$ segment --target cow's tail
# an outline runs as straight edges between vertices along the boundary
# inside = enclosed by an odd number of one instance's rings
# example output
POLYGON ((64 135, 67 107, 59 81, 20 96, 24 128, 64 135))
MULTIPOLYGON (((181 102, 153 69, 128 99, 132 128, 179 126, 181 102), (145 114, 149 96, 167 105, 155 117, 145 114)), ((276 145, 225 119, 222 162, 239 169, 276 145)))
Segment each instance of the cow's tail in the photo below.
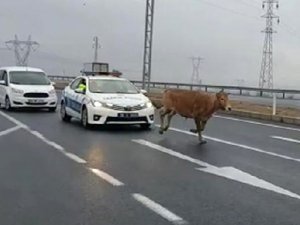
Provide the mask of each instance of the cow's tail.
POLYGON ((155 99, 151 99, 151 101, 153 105, 156 109, 159 109, 163 107, 162 100, 163 99, 156 98, 155 99))
POLYGON ((163 101, 164 95, 170 90, 166 89, 163 91, 163 92, 161 97, 154 98, 156 97, 150 98, 153 105, 156 109, 161 109, 163 106, 163 101))

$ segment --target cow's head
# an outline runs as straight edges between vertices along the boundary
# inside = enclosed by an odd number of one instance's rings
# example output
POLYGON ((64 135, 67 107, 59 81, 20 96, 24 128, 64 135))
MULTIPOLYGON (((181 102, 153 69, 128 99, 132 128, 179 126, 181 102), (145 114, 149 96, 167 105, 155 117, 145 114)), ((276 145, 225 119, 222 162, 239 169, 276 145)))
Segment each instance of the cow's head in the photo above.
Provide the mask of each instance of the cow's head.
POLYGON ((218 103, 220 109, 228 111, 231 111, 231 107, 230 102, 228 96, 228 94, 222 91, 216 94, 216 95, 218 103))

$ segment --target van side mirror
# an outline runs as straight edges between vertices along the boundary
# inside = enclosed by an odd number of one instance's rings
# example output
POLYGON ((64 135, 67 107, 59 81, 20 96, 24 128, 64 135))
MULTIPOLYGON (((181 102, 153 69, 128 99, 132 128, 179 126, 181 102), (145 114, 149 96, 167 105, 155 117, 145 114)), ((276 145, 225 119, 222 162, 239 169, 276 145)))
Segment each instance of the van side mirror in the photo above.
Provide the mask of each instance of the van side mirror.
POLYGON ((51 85, 55 86, 57 84, 55 82, 51 81, 51 85))
POLYGON ((4 80, 0 80, 0 85, 6 85, 6 82, 4 80))

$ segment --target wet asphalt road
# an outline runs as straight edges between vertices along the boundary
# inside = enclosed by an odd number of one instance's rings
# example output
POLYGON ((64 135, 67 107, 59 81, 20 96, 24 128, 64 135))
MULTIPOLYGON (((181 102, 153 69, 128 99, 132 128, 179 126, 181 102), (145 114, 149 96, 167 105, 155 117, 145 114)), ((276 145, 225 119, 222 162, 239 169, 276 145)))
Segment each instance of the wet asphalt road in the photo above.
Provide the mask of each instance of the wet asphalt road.
POLYGON ((205 133, 208 144, 200 146, 195 136, 185 132, 194 126, 192 121, 176 117, 172 122, 172 129, 163 135, 158 135, 158 128, 154 126, 151 130, 144 131, 136 127, 107 127, 88 130, 83 129, 77 120, 67 124, 61 121, 58 114, 38 111, 24 111, 12 112, 0 111, 0 224, 19 225, 41 224, 46 225, 62 224, 67 225, 102 225, 178 224, 213 225, 236 224, 296 225, 300 223, 300 178, 300 133, 300 127, 290 127, 280 124, 269 124, 241 119, 220 116, 212 118, 209 122, 205 133))

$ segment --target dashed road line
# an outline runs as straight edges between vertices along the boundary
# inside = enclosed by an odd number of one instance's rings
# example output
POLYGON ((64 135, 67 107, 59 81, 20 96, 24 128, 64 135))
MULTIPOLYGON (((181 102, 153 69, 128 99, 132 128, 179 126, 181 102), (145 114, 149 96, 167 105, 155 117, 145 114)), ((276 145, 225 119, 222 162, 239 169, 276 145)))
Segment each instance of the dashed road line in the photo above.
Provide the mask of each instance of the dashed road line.
MULTIPOLYGON (((281 158, 287 160, 298 162, 300 162, 300 159, 298 158, 294 158, 289 156, 276 153, 264 150, 259 148, 253 147, 246 145, 233 142, 229 141, 204 135, 203 136, 205 139, 220 143, 224 144, 229 145, 240 148, 257 152, 275 157, 281 158)), ((188 131, 183 130, 176 128, 175 128, 172 127, 168 129, 174 131, 181 133, 188 134, 186 135, 199 136, 196 134, 192 133, 188 131)))
MULTIPOLYGON (((15 127, 10 129, 12 129, 23 128, 36 137, 48 145, 54 148, 70 159, 80 164, 85 164, 88 162, 87 161, 72 153, 65 151, 64 147, 52 141, 51 141, 42 134, 40 132, 33 130, 28 126, 14 118, 0 111, 0 115, 4 116, 5 118, 18 125, 15 127)), ((96 176, 100 177, 108 182, 114 186, 121 186, 125 184, 110 175, 104 172, 97 169, 89 168, 87 169, 91 170, 96 176)))
POLYGON ((87 163, 86 160, 85 160, 74 154, 69 152, 64 152, 64 155, 74 161, 80 164, 85 164, 87 163))
MULTIPOLYGON (((0 115, 1 115, 10 121, 16 124, 18 126, 15 126, 24 129, 28 132, 36 137, 48 145, 52 147, 65 155, 70 158, 71 158, 71 153, 69 153, 66 151, 65 151, 64 147, 63 147, 55 142, 52 141, 45 137, 44 135, 37 131, 33 130, 28 126, 20 121, 10 116, 5 113, 0 111, 0 115)), ((83 163, 83 160, 77 160, 77 163, 78 162, 83 163)), ((72 160, 76 161, 75 159, 75 156, 73 156, 72 160)))
POLYGON ((40 132, 32 130, 28 127, 28 129, 25 129, 33 135, 37 137, 37 138, 41 140, 48 145, 52 147, 61 152, 65 153, 65 149, 60 145, 52 141, 51 141, 48 139, 43 135, 40 132))
POLYGON ((228 179, 236 181, 242 183, 270 191, 283 195, 290 197, 295 198, 300 200, 300 196, 288 190, 282 188, 264 180, 256 177, 250 174, 240 170, 233 167, 218 167, 191 157, 175 151, 142 139, 137 139, 132 141, 141 145, 149 147, 151 149, 159 151, 178 158, 198 165, 202 166, 202 168, 195 168, 198 170, 228 179))
POLYGON ((132 194, 132 195, 134 199, 142 204, 149 209, 162 217, 172 223, 176 225, 180 225, 189 224, 185 220, 175 214, 164 207, 145 196, 141 194, 137 193, 132 194))
MULTIPOLYGON (((20 121, 0 111, 0 115, 1 115, 17 125, 18 126, 8 129, 7 131, 3 131, 5 135, 5 133, 11 132, 18 129, 22 128, 29 132, 31 134, 45 143, 50 146, 62 153, 63 155, 77 163, 82 164, 87 164, 87 161, 72 153, 68 152, 60 145, 50 140, 44 136, 44 135, 37 131, 33 130, 28 126, 20 121)), ((91 168, 87 168, 92 172, 99 177, 100 177, 108 182, 114 186, 122 186, 125 184, 108 174, 98 169, 91 168)), ((1 137, 1 133, 0 131, 0 135, 1 137)))
POLYGON ((281 140, 288 142, 296 143, 300 144, 300 140, 289 138, 278 136, 271 136, 271 138, 281 140))
POLYGON ((1 115, 10 121, 14 123, 22 128, 26 128, 24 129, 28 128, 28 126, 16 119, 12 117, 1 111, 0 110, 0 115, 1 115))
POLYGON ((16 126, 3 131, 0 131, 0 137, 7 135, 20 129, 22 128, 18 125, 16 126))
POLYGON ((243 122, 245 123, 257 125, 270 127, 274 128, 283 129, 287 130, 296 131, 300 132, 300 129, 298 128, 291 127, 278 125, 273 124, 269 123, 265 123, 249 120, 235 118, 231 117, 221 116, 215 115, 214 117, 222 119, 230 120, 232 121, 243 122))
POLYGON ((125 184, 123 183, 110 175, 105 172, 98 169, 93 168, 89 168, 89 170, 93 172, 96 175, 109 183, 114 186, 122 186, 125 184))

